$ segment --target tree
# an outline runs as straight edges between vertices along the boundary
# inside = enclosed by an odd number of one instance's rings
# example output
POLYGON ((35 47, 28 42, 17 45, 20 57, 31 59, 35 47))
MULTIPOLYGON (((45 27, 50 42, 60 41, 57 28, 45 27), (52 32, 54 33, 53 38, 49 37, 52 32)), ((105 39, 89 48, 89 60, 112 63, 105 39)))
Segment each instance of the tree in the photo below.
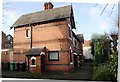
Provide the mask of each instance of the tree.
POLYGON ((92 40, 91 42, 91 46, 92 50, 91 53, 94 55, 95 59, 95 63, 97 63, 97 64, 106 62, 109 58, 110 46, 110 39, 107 33, 103 34, 93 34, 92 37, 91 41, 92 40))

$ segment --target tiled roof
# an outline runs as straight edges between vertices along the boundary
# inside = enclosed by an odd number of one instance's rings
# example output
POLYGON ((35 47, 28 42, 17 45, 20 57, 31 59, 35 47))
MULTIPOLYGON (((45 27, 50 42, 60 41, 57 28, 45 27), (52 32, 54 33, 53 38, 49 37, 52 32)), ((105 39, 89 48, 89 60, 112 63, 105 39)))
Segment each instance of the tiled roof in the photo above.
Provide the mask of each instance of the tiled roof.
POLYGON ((84 39, 83 34, 78 34, 76 35, 79 40, 83 43, 84 43, 84 39))
POLYGON ((28 55, 30 56, 31 54, 31 56, 40 55, 40 53, 46 48, 44 47, 36 47, 31 49, 30 49, 27 54, 28 55))
POLYGON ((21 16, 11 27, 11 28, 24 25, 32 24, 41 22, 53 20, 58 19, 70 17, 72 10, 71 11, 72 7, 71 5, 67 5, 69 6, 65 6, 51 9, 47 10, 45 10, 37 12, 26 14, 21 16))
POLYGON ((84 43, 84 47, 88 47, 92 45, 89 44, 91 44, 90 40, 85 40, 84 43))

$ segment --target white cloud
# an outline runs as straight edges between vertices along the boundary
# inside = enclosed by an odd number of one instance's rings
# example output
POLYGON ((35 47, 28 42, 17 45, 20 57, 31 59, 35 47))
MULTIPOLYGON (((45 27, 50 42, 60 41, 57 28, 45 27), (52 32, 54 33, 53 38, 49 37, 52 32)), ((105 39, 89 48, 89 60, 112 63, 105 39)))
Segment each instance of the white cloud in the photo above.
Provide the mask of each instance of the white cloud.
POLYGON ((99 11, 98 8, 92 7, 91 7, 88 12, 89 15, 94 18, 99 15, 99 11))
POLYGON ((17 19, 18 18, 16 12, 11 10, 4 10, 3 13, 3 19, 8 26, 11 26, 17 19))
POLYGON ((88 13, 90 17, 92 22, 94 22, 95 29, 93 29, 97 32, 99 32, 103 33, 104 32, 108 32, 110 28, 110 22, 111 24, 110 19, 110 18, 106 16, 102 15, 100 17, 101 9, 104 5, 100 5, 99 7, 91 7, 88 12, 88 13))
POLYGON ((3 25, 2 29, 6 34, 10 34, 13 35, 13 28, 11 31, 10 28, 14 22, 18 19, 17 12, 12 10, 3 10, 3 18, 2 16, 3 20, 3 24, 2 27, 3 25))

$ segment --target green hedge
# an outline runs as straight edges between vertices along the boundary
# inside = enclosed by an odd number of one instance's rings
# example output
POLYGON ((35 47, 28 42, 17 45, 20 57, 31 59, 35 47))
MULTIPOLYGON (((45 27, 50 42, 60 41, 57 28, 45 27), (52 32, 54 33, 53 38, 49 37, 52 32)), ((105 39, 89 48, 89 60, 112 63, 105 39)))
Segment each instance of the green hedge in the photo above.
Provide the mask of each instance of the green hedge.
POLYGON ((117 70, 118 66, 117 68, 118 64, 118 57, 116 53, 112 54, 114 55, 114 58, 112 60, 102 64, 97 65, 99 66, 94 66, 93 71, 93 75, 92 80, 107 80, 110 81, 110 80, 114 81, 112 80, 116 81, 117 79, 117 70))
POLYGON ((109 71, 109 67, 108 64, 104 64, 100 65, 96 67, 94 67, 93 71, 93 75, 92 80, 101 80, 103 81, 106 80, 104 81, 109 80, 107 81, 115 80, 114 75, 109 71))

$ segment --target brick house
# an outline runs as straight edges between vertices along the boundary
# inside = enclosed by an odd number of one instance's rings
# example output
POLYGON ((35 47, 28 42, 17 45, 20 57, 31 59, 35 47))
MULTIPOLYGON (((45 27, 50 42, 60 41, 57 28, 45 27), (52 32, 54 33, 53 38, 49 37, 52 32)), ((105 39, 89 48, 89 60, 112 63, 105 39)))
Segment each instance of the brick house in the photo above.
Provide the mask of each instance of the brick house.
POLYGON ((46 70, 51 71, 68 71, 72 70, 79 65, 79 57, 81 52, 80 52, 82 48, 81 46, 82 42, 80 40, 75 34, 72 30, 72 29, 76 29, 75 25, 73 12, 72 5, 65 6, 56 8, 52 8, 54 7, 52 3, 49 2, 44 4, 44 10, 42 11, 26 14, 21 16, 11 27, 11 30, 13 27, 14 31, 14 43, 13 41, 14 48, 13 46, 14 50, 13 61, 16 62, 26 62, 27 64, 27 70, 31 72, 35 72, 40 73, 46 70), (76 59, 77 57, 77 60, 75 64, 75 59, 76 59), (76 58, 73 57, 77 56, 76 58))
POLYGON ((1 45, 1 49, 4 49, 5 47, 5 43, 6 35, 2 30, 2 33, 1 42, 2 40, 1 45))
POLYGON ((13 52, 13 48, 12 50, 13 46, 13 43, 12 45, 13 41, 13 37, 9 34, 10 35, 6 35, 2 30, 2 34, 1 41, 2 41, 1 46, 1 62, 7 62, 14 61, 12 60, 13 52))
POLYGON ((13 47, 12 40, 13 42, 13 37, 9 34, 10 35, 6 35, 2 30, 2 34, 1 41, 2 41, 1 44, 1 58, 2 66, 2 70, 8 69, 8 65, 7 64, 8 62, 12 62, 13 60, 13 51, 12 47, 13 49, 12 45, 13 47))
POLYGON ((9 33, 6 37, 5 44, 5 48, 8 49, 13 48, 13 38, 9 33))
POLYGON ((2 41, 1 45, 1 49, 8 49, 13 48, 13 38, 10 34, 6 35, 2 30, 2 34, 1 41, 2 41))

